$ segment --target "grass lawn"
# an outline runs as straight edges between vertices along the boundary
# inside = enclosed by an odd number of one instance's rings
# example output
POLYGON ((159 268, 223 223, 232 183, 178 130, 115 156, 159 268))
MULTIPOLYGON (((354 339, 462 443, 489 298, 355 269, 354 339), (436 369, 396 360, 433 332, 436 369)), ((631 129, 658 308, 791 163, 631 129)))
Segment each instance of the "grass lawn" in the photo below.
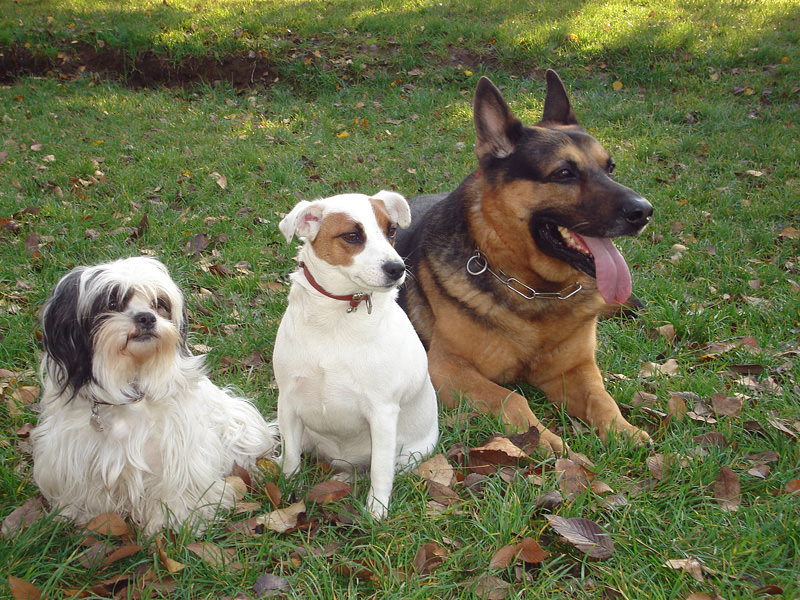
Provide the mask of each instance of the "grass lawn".
POLYGON ((40 597, 221 598, 277 596, 291 598, 795 598, 800 596, 800 496, 800 169, 797 122, 800 111, 800 4, 787 0, 584 2, 328 1, 18 1, 4 3, 0 23, 0 209, 0 522, 0 597, 40 597), (492 78, 522 121, 533 124, 541 115, 546 67, 556 68, 569 90, 579 121, 615 155, 617 180, 645 195, 656 207, 653 222, 640 238, 619 240, 645 309, 639 316, 600 323, 598 361, 627 417, 655 437, 652 449, 613 439, 607 444, 524 386, 537 414, 592 463, 535 456, 474 481, 460 457, 504 428, 499 421, 461 410, 441 411, 439 446, 456 474, 447 499, 415 473, 397 477, 388 519, 374 523, 364 511, 365 481, 344 498, 319 504, 308 500, 309 490, 330 476, 310 459, 296 478, 286 480, 267 464, 246 497, 252 512, 227 516, 198 537, 190 530, 149 540, 137 532, 94 535, 39 513, 31 473, 29 429, 35 423, 39 342, 38 310, 59 278, 73 266, 144 253, 160 257, 187 294, 192 343, 217 383, 235 385, 273 417, 277 399, 270 361, 295 251, 278 233, 277 222, 298 201, 349 191, 396 190, 406 196, 452 190, 475 166, 470 99, 481 74, 492 78), (614 542, 607 556, 595 559, 561 536, 546 515, 590 521, 614 542), (305 499, 306 511, 288 533, 253 528, 251 519, 305 499), (503 562, 496 555, 503 547, 536 543, 547 556, 516 550, 503 562), (22 506, 31 508, 31 518, 18 524, 22 506))

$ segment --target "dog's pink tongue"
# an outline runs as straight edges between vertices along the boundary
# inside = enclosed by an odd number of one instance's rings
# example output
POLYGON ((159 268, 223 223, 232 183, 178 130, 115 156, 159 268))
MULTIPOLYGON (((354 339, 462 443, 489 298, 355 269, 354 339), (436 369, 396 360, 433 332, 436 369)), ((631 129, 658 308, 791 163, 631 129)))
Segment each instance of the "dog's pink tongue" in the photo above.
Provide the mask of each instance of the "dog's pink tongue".
POLYGON ((610 239, 606 238, 595 238, 583 236, 584 241, 593 255, 595 260, 597 288, 606 303, 623 302, 630 297, 632 290, 632 283, 629 269, 623 257, 610 239))

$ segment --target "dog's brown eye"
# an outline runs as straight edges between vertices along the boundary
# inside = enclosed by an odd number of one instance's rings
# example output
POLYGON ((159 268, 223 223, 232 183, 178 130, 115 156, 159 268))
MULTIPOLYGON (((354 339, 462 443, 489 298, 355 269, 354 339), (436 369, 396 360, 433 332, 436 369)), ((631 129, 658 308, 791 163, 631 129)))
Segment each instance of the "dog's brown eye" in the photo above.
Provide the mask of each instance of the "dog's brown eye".
POLYGON ((363 243, 362 235, 358 232, 352 231, 354 232, 347 232, 339 236, 348 243, 353 244, 358 244, 363 243))
POLYGON ((154 307, 156 311, 161 316, 165 318, 170 318, 171 312, 171 308, 170 304, 168 300, 161 298, 159 298, 153 302, 154 307))
POLYGON ((574 174, 570 169, 566 168, 557 169, 550 177, 552 181, 565 181, 574 178, 574 174))
POLYGON ((395 238, 397 230, 397 226, 393 224, 392 224, 388 226, 387 231, 387 237, 391 240, 395 238))
POLYGON ((117 298, 112 296, 109 300, 108 304, 109 310, 113 311, 117 310, 119 305, 118 302, 117 298))

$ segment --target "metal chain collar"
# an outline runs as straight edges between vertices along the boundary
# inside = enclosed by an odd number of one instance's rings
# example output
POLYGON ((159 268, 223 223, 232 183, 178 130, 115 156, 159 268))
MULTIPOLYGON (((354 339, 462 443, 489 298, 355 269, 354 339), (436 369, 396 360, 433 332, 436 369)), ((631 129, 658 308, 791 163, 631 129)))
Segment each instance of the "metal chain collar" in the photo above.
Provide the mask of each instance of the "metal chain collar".
POLYGON ((557 292, 539 292, 524 283, 513 277, 507 277, 501 270, 499 274, 490 269, 486 257, 477 249, 474 254, 466 261, 466 270, 469 275, 476 276, 488 272, 509 289, 527 300, 532 300, 537 298, 565 300, 570 298, 584 289, 578 281, 557 292))

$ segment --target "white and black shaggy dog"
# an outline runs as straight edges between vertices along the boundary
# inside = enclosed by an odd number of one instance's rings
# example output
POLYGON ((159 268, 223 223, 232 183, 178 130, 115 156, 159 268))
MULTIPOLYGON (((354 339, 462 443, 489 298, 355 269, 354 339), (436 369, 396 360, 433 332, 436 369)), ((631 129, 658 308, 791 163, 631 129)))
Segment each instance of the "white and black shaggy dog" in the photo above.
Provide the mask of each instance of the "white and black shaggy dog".
POLYGON ((187 324, 183 295, 161 262, 147 257, 133 257, 95 266, 75 268, 60 280, 42 312, 44 354, 41 367, 43 381, 40 420, 33 433, 34 479, 44 495, 60 514, 81 524, 106 511, 127 514, 150 535, 166 525, 177 528, 188 520, 200 528, 221 508, 233 506, 236 491, 224 481, 235 463, 250 469, 259 456, 275 457, 279 448, 276 424, 266 422, 251 403, 215 386, 205 374, 202 356, 192 356, 187 345, 187 324))
POLYGON ((371 483, 367 501, 369 510, 376 519, 386 515, 396 469, 405 469, 430 453, 438 440, 437 399, 428 374, 426 353, 406 314, 396 302, 398 287, 404 280, 406 267, 392 245, 397 227, 408 227, 410 220, 409 206, 401 195, 384 191, 374 195, 345 194, 311 202, 302 201, 278 225, 288 242, 296 235, 305 241, 299 252, 299 269, 292 274, 288 305, 278 330, 272 361, 279 390, 278 418, 283 444, 283 471, 290 475, 300 467, 301 452, 313 452, 347 477, 357 469, 369 469, 371 483))

